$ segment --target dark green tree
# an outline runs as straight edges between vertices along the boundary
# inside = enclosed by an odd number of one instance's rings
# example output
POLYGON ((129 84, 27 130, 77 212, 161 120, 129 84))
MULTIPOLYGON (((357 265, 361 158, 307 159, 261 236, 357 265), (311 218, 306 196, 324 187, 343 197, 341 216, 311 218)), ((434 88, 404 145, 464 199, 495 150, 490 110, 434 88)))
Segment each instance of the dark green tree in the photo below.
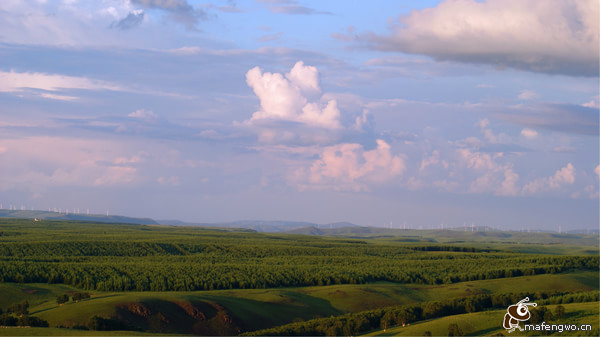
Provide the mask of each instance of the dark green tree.
POLYGON ((532 308, 530 311, 531 317, 530 315, 530 320, 531 324, 538 324, 542 323, 545 319, 546 314, 548 311, 547 307, 543 306, 539 306, 541 307, 532 308))
POLYGON ((385 313, 381 319, 380 324, 381 328, 385 330, 392 326, 395 322, 394 318, 394 314, 390 311, 389 311, 385 313))
POLYGON ((4 315, 0 316, 0 325, 3 326, 16 326, 17 324, 17 318, 7 314, 2 314, 4 315))
POLYGON ((547 309, 543 317, 546 322, 554 321, 554 314, 553 316, 552 311, 547 309))
POLYGON ((448 336, 464 336, 464 333, 456 323, 450 323, 448 327, 448 336))
POLYGON ((17 325, 20 326, 43 327, 47 327, 49 326, 48 322, 38 317, 28 316, 29 315, 24 315, 20 317, 19 317, 17 321, 17 325))
POLYGON ((15 304, 9 308, 9 312, 15 313, 17 315, 26 315, 30 312, 28 312, 29 303, 26 301, 23 302, 15 304))
POLYGON ((565 309, 562 305, 558 305, 555 309, 554 313, 555 319, 560 320, 564 318, 565 314, 565 309))
POLYGON ((60 304, 58 305, 65 303, 69 301, 69 296, 68 294, 65 294, 58 296, 56 300, 57 304, 60 304))

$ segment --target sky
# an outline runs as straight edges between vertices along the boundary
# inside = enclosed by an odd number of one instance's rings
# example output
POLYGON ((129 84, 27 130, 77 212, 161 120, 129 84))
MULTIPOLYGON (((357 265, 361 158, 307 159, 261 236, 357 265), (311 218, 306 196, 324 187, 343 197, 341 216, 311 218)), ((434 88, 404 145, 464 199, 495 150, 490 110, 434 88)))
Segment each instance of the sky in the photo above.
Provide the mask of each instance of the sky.
POLYGON ((64 210, 203 222, 222 222, 248 219, 305 221, 323 224, 347 220, 359 225, 428 228, 444 226, 486 225, 502 229, 595 229, 599 223, 599 1, 570 0, 326 1, 274 0, 241 1, 151 0, 5 0, 0 2, 0 201, 2 208, 64 210))

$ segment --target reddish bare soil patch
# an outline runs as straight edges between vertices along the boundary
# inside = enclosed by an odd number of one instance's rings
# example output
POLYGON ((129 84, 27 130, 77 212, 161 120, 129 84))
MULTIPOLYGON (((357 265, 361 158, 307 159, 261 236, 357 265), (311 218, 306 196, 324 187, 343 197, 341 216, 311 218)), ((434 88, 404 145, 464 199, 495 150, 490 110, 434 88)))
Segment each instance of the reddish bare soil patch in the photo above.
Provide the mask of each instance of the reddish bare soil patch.
POLYGON ((190 303, 188 302, 176 302, 177 305, 184 310, 187 314, 195 319, 204 320, 206 320, 206 315, 202 312, 196 307, 190 303))
POLYGON ((152 313, 149 308, 140 303, 129 303, 125 305, 125 308, 130 312, 134 314, 145 318, 149 317, 152 313))

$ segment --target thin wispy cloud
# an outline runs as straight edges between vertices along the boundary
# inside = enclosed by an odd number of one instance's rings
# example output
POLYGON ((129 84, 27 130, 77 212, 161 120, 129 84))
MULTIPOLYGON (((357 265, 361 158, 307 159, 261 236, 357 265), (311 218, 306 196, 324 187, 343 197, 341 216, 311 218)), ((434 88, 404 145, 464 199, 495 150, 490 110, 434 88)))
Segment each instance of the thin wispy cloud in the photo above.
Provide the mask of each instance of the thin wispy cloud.
POLYGON ((533 128, 540 128, 567 133, 590 135, 599 135, 599 130, 598 109, 575 105, 563 104, 546 104, 522 105, 514 106, 507 110, 507 112, 498 114, 497 117, 508 122, 533 128))
POLYGON ((320 14, 331 15, 332 13, 325 11, 319 11, 307 6, 299 5, 296 1, 288 0, 259 0, 258 2, 262 3, 267 4, 270 11, 274 13, 280 14, 299 15, 309 15, 320 14))
POLYGON ((71 101, 78 100, 77 96, 56 93, 71 89, 84 90, 106 90, 119 91, 124 89, 116 84, 103 81, 81 77, 68 76, 56 74, 22 72, 8 71, 10 72, 0 71, 0 92, 12 93, 17 95, 28 94, 54 100, 71 101), (34 89, 39 91, 32 91, 34 89))

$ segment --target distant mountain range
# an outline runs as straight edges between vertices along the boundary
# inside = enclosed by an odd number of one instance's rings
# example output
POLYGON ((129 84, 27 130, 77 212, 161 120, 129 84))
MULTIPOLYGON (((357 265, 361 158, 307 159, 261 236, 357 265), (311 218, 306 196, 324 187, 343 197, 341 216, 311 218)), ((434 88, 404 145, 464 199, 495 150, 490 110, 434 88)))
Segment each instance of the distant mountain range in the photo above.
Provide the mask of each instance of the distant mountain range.
POLYGON ((357 225, 347 222, 342 222, 326 224, 317 224, 308 222, 284 221, 248 220, 222 223, 194 223, 175 220, 156 220, 149 218, 141 218, 113 215, 89 214, 58 212, 52 212, 36 210, 14 210, 0 209, 0 217, 37 219, 44 220, 56 220, 85 221, 111 223, 120 223, 135 224, 156 225, 160 224, 178 226, 192 226, 215 227, 236 228, 249 229, 261 232, 284 232, 308 227, 323 228, 359 227, 357 225))
POLYGON ((155 220, 148 218, 138 218, 115 215, 83 214, 60 212, 53 212, 34 210, 12 210, 0 209, 0 217, 18 218, 22 218, 54 220, 86 221, 96 222, 113 223, 142 224, 158 224, 155 220))
MULTIPOLYGON (((376 236, 407 234, 420 231, 415 229, 407 229, 359 226, 349 222, 340 222, 324 224, 318 224, 306 222, 275 220, 247 220, 219 223, 197 223, 174 220, 156 220, 149 218, 142 218, 113 215, 89 214, 58 212, 52 212, 36 210, 14 210, 0 209, 0 217, 57 220, 84 221, 111 223, 119 223, 153 225, 190 226, 197 226, 217 228, 234 228, 247 229, 262 232, 283 232, 293 234, 343 236, 359 236, 363 235, 376 236)), ((502 231, 486 226, 476 226, 472 227, 465 227, 447 228, 446 231, 457 232, 468 232, 475 231, 477 235, 497 233, 502 231)), ((598 229, 588 230, 580 229, 562 232, 565 234, 600 234, 598 229)), ((437 229, 424 231, 444 232, 437 229)), ((530 232, 547 232, 552 233, 552 231, 542 231, 538 230, 530 232)))

